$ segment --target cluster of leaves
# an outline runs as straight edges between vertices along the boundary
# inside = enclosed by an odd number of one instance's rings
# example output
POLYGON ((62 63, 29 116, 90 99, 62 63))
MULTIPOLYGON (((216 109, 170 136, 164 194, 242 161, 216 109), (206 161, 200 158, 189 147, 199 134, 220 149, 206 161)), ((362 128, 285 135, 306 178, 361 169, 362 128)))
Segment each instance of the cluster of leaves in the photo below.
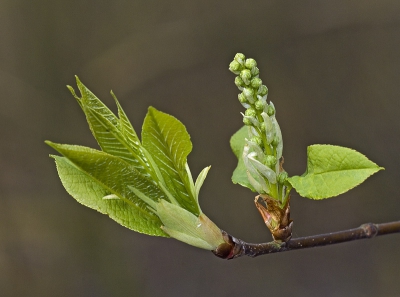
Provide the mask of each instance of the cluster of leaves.
POLYGON ((45 142, 64 156, 52 156, 56 162, 58 172, 63 185, 70 195, 84 205, 107 215, 127 228, 150 235, 169 237, 170 236, 201 248, 212 250, 223 241, 220 229, 203 214, 198 203, 199 191, 210 167, 205 167, 194 183, 186 159, 192 148, 190 137, 183 124, 174 117, 150 107, 143 123, 141 142, 114 94, 112 93, 118 108, 118 118, 88 89, 77 79, 77 84, 82 97, 77 96, 72 87, 68 87, 85 114, 92 132, 102 150, 75 145, 57 144, 49 141, 45 142))

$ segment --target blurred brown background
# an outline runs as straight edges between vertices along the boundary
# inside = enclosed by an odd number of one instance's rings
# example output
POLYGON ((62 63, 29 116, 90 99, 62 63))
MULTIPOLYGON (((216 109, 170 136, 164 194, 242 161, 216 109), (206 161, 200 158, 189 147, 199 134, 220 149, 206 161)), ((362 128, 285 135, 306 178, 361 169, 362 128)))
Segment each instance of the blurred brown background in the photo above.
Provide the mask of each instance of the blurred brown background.
POLYGON ((221 228, 249 242, 269 242, 270 236, 253 204, 253 193, 230 182, 230 176, 237 162, 228 145, 230 136, 241 126, 241 107, 228 65, 237 51, 258 60, 262 78, 269 88, 284 135, 285 168, 291 175, 304 173, 306 163, 306 146, 315 143, 329 143, 355 148, 386 169, 371 178, 363 185, 335 199, 316 202, 292 194, 292 210, 295 237, 303 236, 355 227, 365 222, 382 222, 400 219, 399 186, 400 78, 400 1, 379 1, 178 1, 4 1, 0 1, 0 54, 1 120, 0 175, 1 208, 0 221, 0 296, 400 296, 400 271, 399 234, 334 246, 228 261, 216 258, 209 252, 190 247, 177 241, 140 235, 120 226, 105 216, 81 206, 64 191, 56 174, 54 163, 48 156, 53 151, 42 142, 46 140, 97 147, 79 107, 64 85, 74 85, 75 73, 97 95, 115 110, 109 91, 113 89, 138 132, 149 104, 175 116, 187 126, 195 147, 188 160, 194 175, 210 163, 213 167, 201 192, 201 207, 221 228))

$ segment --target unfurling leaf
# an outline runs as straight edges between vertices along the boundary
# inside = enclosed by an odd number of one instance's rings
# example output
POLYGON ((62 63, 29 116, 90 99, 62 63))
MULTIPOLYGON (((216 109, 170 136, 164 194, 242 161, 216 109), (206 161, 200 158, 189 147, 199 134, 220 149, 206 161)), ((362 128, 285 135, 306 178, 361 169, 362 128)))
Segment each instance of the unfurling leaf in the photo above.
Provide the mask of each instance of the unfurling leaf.
POLYGON ((331 145, 310 145, 307 150, 307 171, 301 176, 294 176, 287 179, 301 196, 314 199, 321 199, 333 197, 343 193, 357 186, 370 176, 375 173, 383 169, 362 154, 352 149, 331 145))
POLYGON ((186 169, 187 156, 192 151, 192 143, 184 125, 174 117, 159 111, 150 106, 143 125, 142 136, 142 143, 144 148, 149 152, 160 171, 165 183, 167 189, 175 198, 181 206, 190 212, 196 215, 200 215, 200 210, 198 206, 190 179, 186 169))

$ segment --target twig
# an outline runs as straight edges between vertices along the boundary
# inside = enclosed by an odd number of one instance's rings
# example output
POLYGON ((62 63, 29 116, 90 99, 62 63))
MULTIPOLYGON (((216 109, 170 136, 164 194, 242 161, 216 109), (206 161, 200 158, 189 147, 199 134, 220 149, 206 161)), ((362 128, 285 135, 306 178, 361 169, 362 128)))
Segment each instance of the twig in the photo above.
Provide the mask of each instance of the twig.
POLYGON ((364 224, 357 228, 330 233, 292 239, 285 243, 285 242, 280 243, 275 241, 261 244, 247 243, 230 235, 224 231, 222 231, 227 243, 226 245, 222 245, 212 252, 217 256, 226 259, 231 259, 243 256, 255 257, 266 254, 289 251, 294 250, 328 245, 368 238, 373 238, 377 236, 391 234, 400 232, 400 221, 378 224, 368 223, 364 224))

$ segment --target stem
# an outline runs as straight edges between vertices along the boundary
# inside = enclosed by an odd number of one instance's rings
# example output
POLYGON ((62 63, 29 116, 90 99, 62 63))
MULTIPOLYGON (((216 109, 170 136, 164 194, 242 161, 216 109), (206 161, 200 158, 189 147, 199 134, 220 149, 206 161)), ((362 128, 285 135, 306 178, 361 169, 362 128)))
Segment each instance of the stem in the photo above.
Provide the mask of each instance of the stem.
POLYGON ((257 257, 261 255, 307 248, 323 246, 367 238, 373 238, 377 236, 395 233, 400 233, 400 221, 378 224, 368 223, 364 224, 357 228, 330 233, 297 238, 281 243, 275 241, 261 244, 247 243, 230 235, 224 231, 222 232, 227 244, 220 249, 219 246, 213 253, 217 256, 226 259, 231 259, 243 256, 257 257), (230 250, 226 251, 229 245, 230 250))

